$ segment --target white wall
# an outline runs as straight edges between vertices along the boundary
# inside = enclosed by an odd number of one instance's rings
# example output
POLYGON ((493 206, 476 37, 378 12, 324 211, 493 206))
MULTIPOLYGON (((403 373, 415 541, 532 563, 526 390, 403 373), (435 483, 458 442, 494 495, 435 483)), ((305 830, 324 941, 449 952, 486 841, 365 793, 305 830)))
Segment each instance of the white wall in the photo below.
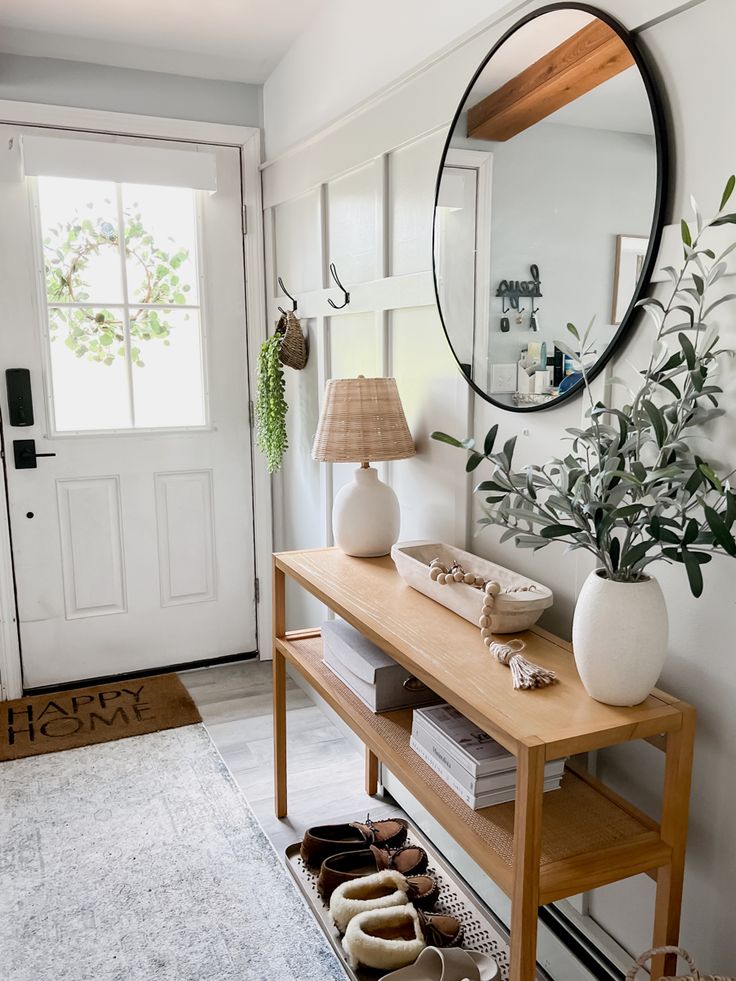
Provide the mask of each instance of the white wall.
MULTIPOLYGON (((329 472, 308 462, 318 397, 329 373, 352 373, 364 365, 396 373, 420 452, 415 460, 392 465, 390 477, 399 494, 406 523, 402 533, 462 542, 465 484, 457 451, 427 442, 432 427, 463 433, 464 398, 457 388, 459 376, 438 324, 429 272, 433 185, 444 133, 472 71, 508 21, 467 42, 360 112, 265 168, 263 189, 272 232, 269 249, 271 284, 277 268, 292 289, 311 291, 300 296, 300 310, 310 317, 314 366, 290 380, 290 471, 299 481, 280 482, 282 501, 277 523, 282 548, 325 542, 332 491, 329 472), (339 268, 350 268, 355 289, 351 313, 328 320, 326 259, 340 253, 339 268)), ((671 616, 671 652, 662 685, 696 705, 700 719, 696 752, 692 826, 684 902, 683 940, 707 970, 733 973, 736 963, 736 933, 731 926, 736 899, 736 780, 734 774, 736 675, 733 668, 732 638, 736 633, 734 567, 718 559, 707 569, 705 597, 693 601, 680 569, 659 569, 671 616)), ((711 210, 736 159, 736 129, 728 124, 728 95, 736 83, 736 64, 732 58, 733 0, 706 0, 670 19, 655 23, 640 39, 655 58, 670 105, 676 149, 669 221, 687 211, 690 190, 711 210)), ((557 601, 544 623, 551 629, 568 636, 575 598, 588 567, 552 547, 535 555, 497 544, 497 535, 485 532, 471 539, 471 547, 552 586, 557 601)), ((560 450, 563 430, 580 422, 581 403, 578 399, 551 411, 521 416, 503 412, 475 400, 475 431, 480 434, 496 421, 505 435, 519 434, 519 462, 542 461, 560 450)), ((624 946, 637 951, 647 946, 652 914, 650 883, 633 880, 597 893, 592 908, 603 924, 624 946)), ((601 754, 603 776, 656 814, 661 783, 661 767, 652 747, 631 746, 601 754)), ((266 101, 266 124, 283 146, 305 134, 298 107, 325 82, 315 53, 313 77, 302 72, 283 84, 279 103, 266 101), (290 98, 296 111, 286 113, 290 98)), ((600 4, 632 27, 682 4, 609 0, 600 4)), ((713 432, 712 455, 732 465, 736 458, 736 428, 728 420, 713 432)), ((650 333, 641 326, 616 361, 615 372, 627 371, 626 359, 641 364, 648 348, 650 333)), ((727 370, 728 410, 736 413, 736 373, 727 370)), ((361 75, 362 49, 349 34, 340 39, 354 53, 356 74, 361 75)), ((732 315, 723 319, 724 339, 736 345, 736 322, 732 315)), ((331 31, 323 56, 329 67, 335 36, 331 31)), ((303 608, 296 612, 303 618, 321 613, 303 608)))
POLYGON ((172 118, 197 120, 247 126, 260 126, 261 86, 229 81, 217 81, 178 75, 56 59, 0 53, 0 99, 112 111, 172 118))

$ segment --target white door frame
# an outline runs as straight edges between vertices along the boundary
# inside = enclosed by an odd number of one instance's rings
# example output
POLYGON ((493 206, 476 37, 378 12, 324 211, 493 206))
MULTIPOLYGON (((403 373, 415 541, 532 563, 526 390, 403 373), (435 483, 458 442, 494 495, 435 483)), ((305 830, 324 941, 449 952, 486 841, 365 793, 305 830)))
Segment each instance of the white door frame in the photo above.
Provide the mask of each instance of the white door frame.
MULTIPOLYGON (((256 389, 256 353, 267 334, 261 173, 261 136, 259 128, 31 103, 0 100, 0 123, 104 133, 115 135, 234 146, 241 151, 244 213, 244 269, 246 289, 246 336, 250 395, 252 399, 256 389)), ((252 455, 255 574, 258 586, 256 620, 258 648, 261 656, 270 657, 272 518, 271 481, 263 459, 256 451, 252 437, 252 455)), ((0 699, 10 699, 22 696, 22 679, 12 562, 11 539, 4 482, 0 479, 0 699)))

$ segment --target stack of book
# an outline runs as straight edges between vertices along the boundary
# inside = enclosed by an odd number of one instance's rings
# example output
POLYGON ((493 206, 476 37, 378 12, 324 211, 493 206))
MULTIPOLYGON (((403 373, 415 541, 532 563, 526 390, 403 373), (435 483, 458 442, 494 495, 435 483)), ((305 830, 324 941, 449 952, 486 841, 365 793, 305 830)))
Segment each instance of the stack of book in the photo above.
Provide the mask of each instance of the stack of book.
MULTIPOLYGON (((414 709, 410 746, 447 784, 467 804, 475 810, 514 800, 516 784, 516 758, 508 751, 447 703, 414 709)), ((565 759, 545 763, 544 792, 558 789, 563 775, 565 759)))

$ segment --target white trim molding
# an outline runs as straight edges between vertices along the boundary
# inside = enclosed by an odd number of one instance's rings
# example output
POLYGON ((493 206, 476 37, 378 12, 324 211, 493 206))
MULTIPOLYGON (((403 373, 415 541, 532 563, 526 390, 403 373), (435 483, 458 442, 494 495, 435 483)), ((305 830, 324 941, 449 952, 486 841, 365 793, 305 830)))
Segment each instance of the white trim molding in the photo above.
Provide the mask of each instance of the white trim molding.
POLYGON ((101 133, 120 136, 143 137, 181 142, 206 143, 217 145, 243 146, 256 134, 260 134, 259 128, 192 120, 187 120, 65 106, 49 105, 0 99, 0 122, 30 126, 46 127, 62 130, 101 133))
MULTIPOLYGON (((261 134, 259 128, 59 106, 0 100, 0 123, 120 136, 237 147, 241 154, 244 225, 243 255, 246 297, 246 330, 250 395, 255 392, 257 350, 266 335, 266 308, 262 196, 261 189, 261 134)), ((252 449, 255 574, 260 587, 256 611, 258 646, 261 657, 270 657, 272 520, 271 482, 262 457, 252 449)), ((23 693, 9 522, 4 487, 0 493, 0 695, 4 700, 20 697, 23 693)))

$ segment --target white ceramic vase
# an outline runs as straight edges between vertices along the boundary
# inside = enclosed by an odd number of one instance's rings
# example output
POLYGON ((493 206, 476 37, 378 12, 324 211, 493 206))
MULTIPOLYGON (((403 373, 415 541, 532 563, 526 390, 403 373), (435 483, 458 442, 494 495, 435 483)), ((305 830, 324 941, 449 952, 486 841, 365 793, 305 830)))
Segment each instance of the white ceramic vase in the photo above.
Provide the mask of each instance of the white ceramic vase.
POLYGON ((342 487, 335 497, 332 518, 335 543, 345 554, 361 557, 376 557, 388 554, 399 536, 400 520, 400 511, 398 499, 392 488, 380 480, 374 467, 365 466, 355 469, 352 481, 342 487))
POLYGON ((576 664, 582 681, 589 695, 598 701, 613 705, 628 706, 638 704, 646 698, 658 680, 666 657, 668 641, 668 615, 663 595, 657 579, 650 577, 641 582, 626 583, 609 580, 598 570, 588 576, 579 595, 573 619, 573 645, 576 664))

